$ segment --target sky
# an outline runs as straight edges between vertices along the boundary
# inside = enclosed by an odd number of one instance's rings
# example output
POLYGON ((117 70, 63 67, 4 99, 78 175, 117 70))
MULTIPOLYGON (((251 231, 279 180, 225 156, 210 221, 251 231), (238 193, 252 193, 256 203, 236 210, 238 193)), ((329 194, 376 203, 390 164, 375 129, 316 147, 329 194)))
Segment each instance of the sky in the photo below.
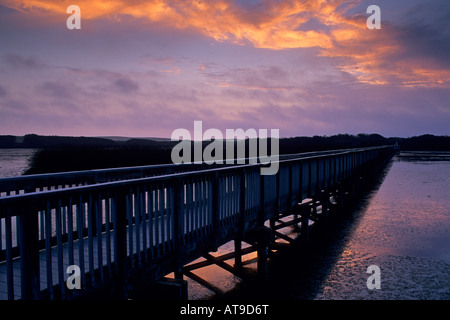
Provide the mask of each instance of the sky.
POLYGON ((0 135, 22 135, 27 134, 81 136, 170 137, 174 130, 184 128, 193 132, 194 121, 203 121, 203 129, 279 129, 279 137, 371 133, 377 133, 387 137, 406 137, 424 134, 450 135, 450 0, 361 1, 321 0, 224 0, 202 1, 160 0, 100 0, 96 1, 0 0, 0 135), (366 21, 372 15, 365 10, 372 4, 378 5, 381 12, 381 29, 368 29, 366 21), (78 5, 81 12, 81 29, 68 29, 66 22, 71 15, 66 8, 73 4, 78 5))

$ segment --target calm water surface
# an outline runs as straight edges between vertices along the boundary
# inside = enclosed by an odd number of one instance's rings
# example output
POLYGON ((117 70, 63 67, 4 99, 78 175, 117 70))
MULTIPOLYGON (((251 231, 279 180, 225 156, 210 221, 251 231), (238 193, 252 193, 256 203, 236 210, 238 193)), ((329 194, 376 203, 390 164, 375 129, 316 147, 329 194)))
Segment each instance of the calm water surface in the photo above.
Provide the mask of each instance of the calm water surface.
POLYGON ((315 299, 450 299, 450 161, 428 161, 422 158, 418 161, 396 157, 380 188, 369 201, 368 205, 350 232, 348 241, 344 246, 342 252, 323 283, 315 299), (369 265, 378 265, 381 271, 381 290, 368 290, 366 283, 369 276, 366 272, 369 265))
POLYGON ((28 161, 35 151, 37 149, 0 149, 0 178, 18 176, 22 175, 24 171, 28 168, 28 161))

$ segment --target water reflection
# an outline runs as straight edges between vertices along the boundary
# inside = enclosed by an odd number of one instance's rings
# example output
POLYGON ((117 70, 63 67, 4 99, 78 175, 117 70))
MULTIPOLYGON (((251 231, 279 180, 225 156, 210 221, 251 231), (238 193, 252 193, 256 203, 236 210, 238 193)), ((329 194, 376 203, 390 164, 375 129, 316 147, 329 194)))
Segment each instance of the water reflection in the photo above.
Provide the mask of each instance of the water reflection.
POLYGON ((323 284, 316 299, 450 299, 450 195, 447 190, 450 183, 450 161, 437 161, 433 153, 428 160, 423 152, 415 156, 412 152, 405 157, 401 155, 395 159, 391 168, 379 190, 372 198, 349 236, 349 240, 323 284), (366 286, 367 277, 366 268, 373 263, 381 268, 382 285, 380 290, 369 290, 366 286))

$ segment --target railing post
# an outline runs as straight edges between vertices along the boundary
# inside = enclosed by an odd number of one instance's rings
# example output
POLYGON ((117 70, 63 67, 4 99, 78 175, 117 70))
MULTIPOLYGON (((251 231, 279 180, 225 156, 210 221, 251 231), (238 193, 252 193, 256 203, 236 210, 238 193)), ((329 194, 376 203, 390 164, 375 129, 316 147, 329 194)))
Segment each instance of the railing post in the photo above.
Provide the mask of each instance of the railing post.
POLYGON ((267 280, 268 276, 268 254, 267 250, 268 250, 269 239, 271 238, 271 234, 270 230, 264 226, 265 218, 265 199, 264 195, 265 187, 265 176, 260 173, 260 208, 257 225, 256 231, 257 241, 257 269, 258 275, 261 280, 267 280))
POLYGON ((311 209, 310 205, 308 204, 306 205, 302 205, 301 208, 301 231, 300 229, 301 238, 305 241, 307 241, 309 238, 309 220, 311 209))
POLYGON ((289 176, 288 177, 289 182, 288 197, 288 205, 287 209, 290 210, 292 206, 293 188, 293 166, 292 162, 289 162, 288 169, 289 176))
POLYGON ((246 170, 242 168, 240 176, 240 193, 239 197, 240 201, 239 206, 239 218, 237 234, 235 241, 234 239, 235 257, 235 269, 241 269, 243 265, 242 262, 242 240, 244 235, 245 223, 246 199, 245 197, 246 193, 245 184, 246 174, 246 170))
POLYGON ((219 224, 219 209, 220 205, 219 200, 219 175, 216 171, 212 177, 213 181, 212 182, 212 208, 213 212, 212 213, 212 237, 211 242, 213 247, 213 251, 217 251, 218 246, 219 224))
POLYGON ((175 278, 182 280, 183 278, 183 273, 182 271, 183 265, 182 248, 184 244, 184 227, 183 223, 184 221, 183 217, 184 209, 183 211, 184 197, 184 184, 183 179, 179 178, 175 181, 174 188, 174 227, 175 247, 176 263, 175 278))
POLYGON ((265 221, 265 216, 264 218, 265 210, 265 176, 260 174, 259 173, 260 179, 260 191, 259 189, 260 196, 260 209, 258 213, 258 220, 257 222, 259 226, 263 226, 265 221))
POLYGON ((114 226, 115 232, 115 257, 117 277, 116 288, 116 292, 119 298, 128 299, 128 276, 127 253, 127 195, 124 189, 120 189, 116 191, 116 205, 114 226))
POLYGON ((31 210, 31 214, 26 212, 22 206, 18 208, 22 213, 18 222, 20 232, 19 243, 20 249, 21 281, 21 291, 22 299, 27 300, 35 300, 39 299, 40 293, 40 281, 39 258, 39 249, 38 242, 39 244, 38 223, 38 215, 34 215, 35 210, 31 210))
MULTIPOLYGON (((270 228, 275 231, 275 221, 277 217, 278 217, 280 213, 281 203, 280 195, 281 195, 280 191, 281 167, 281 165, 275 176, 276 194, 276 200, 275 204, 274 213, 271 215, 269 223, 270 223, 270 228)), ((263 219, 262 224, 264 224, 265 217, 263 211, 263 219)), ((263 182, 264 180, 264 176, 262 176, 263 182)), ((276 239, 272 239, 273 241, 276 239)))

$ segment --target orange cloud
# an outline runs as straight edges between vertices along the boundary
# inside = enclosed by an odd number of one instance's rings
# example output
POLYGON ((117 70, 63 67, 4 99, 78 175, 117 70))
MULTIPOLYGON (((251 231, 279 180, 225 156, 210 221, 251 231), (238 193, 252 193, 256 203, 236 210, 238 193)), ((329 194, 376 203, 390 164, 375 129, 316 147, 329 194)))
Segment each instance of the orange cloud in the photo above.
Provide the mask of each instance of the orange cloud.
MULTIPOLYGON (((243 12, 229 0, 205 1, 180 1, 158 0, 145 1, 141 0, 128 1, 122 0, 99 0, 95 1, 81 0, 76 3, 81 9, 83 19, 117 18, 121 16, 128 16, 145 19, 152 22, 156 22, 176 28, 182 29, 193 28, 218 41, 231 41, 237 43, 248 41, 259 48, 278 49, 310 47, 331 47, 330 35, 313 30, 301 31, 296 29, 303 23, 308 21, 312 15, 321 16, 335 8, 321 1, 282 2, 275 4, 265 1, 264 10, 257 15, 250 12, 243 12)), ((9 7, 28 13, 46 15, 61 15, 64 19, 67 15, 66 8, 73 3, 72 0, 57 1, 43 0, 7 0, 3 3, 9 7)))
MULTIPOLYGON (((78 0, 77 5, 81 7, 82 19, 92 20, 99 19, 112 19, 120 21, 121 17, 127 16, 178 29, 192 29, 221 42, 226 41, 242 45, 251 44, 257 48, 277 50, 314 47, 319 49, 322 56, 333 58, 339 57, 346 61, 339 66, 339 69, 354 76, 357 81, 376 85, 385 84, 393 84, 409 86, 450 86, 450 72, 430 65, 423 59, 392 60, 392 56, 404 50, 393 35, 383 26, 381 30, 367 30, 366 25, 366 16, 364 11, 358 16, 348 17, 342 5, 348 7, 356 4, 360 1, 349 2, 342 0, 325 1, 321 0, 277 1, 263 0, 250 10, 236 4, 231 0, 197 1, 169 0, 78 0), (312 21, 314 26, 307 29, 307 23, 312 21)), ((37 15, 67 18, 66 9, 74 0, 53 1, 49 0, 4 0, 2 4, 26 13, 37 15)))

